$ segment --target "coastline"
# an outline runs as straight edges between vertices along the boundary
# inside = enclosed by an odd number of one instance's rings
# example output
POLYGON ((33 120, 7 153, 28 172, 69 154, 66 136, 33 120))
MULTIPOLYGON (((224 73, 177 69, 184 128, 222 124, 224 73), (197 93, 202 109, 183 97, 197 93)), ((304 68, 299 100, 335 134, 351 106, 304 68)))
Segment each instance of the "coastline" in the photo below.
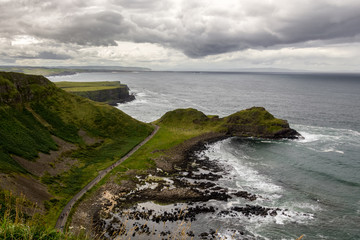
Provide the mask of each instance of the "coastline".
MULTIPOLYGON (((236 188, 221 185, 221 179, 228 174, 227 169, 214 161, 199 156, 200 152, 206 149, 207 145, 231 137, 247 138, 252 137, 266 139, 292 139, 302 137, 299 133, 289 127, 287 121, 275 118, 263 108, 255 107, 237 112, 227 117, 221 118, 214 116, 207 116, 203 113, 195 109, 179 109, 168 112, 161 118, 153 123, 162 127, 154 139, 134 156, 115 170, 103 186, 81 203, 72 219, 71 227, 78 231, 89 228, 95 237, 102 234, 109 239, 111 236, 131 234, 134 240, 138 234, 152 234, 154 240, 163 237, 173 237, 179 233, 175 224, 195 224, 193 230, 181 231, 185 238, 195 236, 199 237, 216 235, 213 230, 199 220, 198 215, 234 216, 240 214, 251 216, 274 217, 283 211, 279 209, 268 208, 251 203, 258 198, 255 194, 236 188), (238 199, 245 204, 235 207, 227 206, 228 199, 238 199), (90 221, 84 222, 84 217, 90 221), (150 225, 153 231, 148 230, 150 225)), ((244 235, 243 230, 229 228, 238 236, 244 235)))
MULTIPOLYGON (((94 237, 106 232, 110 235, 122 235, 127 236, 132 230, 133 226, 148 226, 141 228, 137 228, 131 233, 133 238, 147 236, 148 239, 156 239, 160 236, 165 237, 172 237, 179 234, 173 224, 179 224, 196 222, 199 214, 231 215, 235 213, 240 213, 246 216, 275 216, 281 213, 281 209, 268 208, 252 204, 257 198, 255 194, 245 191, 234 191, 218 186, 217 181, 222 178, 223 168, 216 164, 199 159, 197 153, 206 149, 208 144, 226 139, 232 136, 220 134, 206 134, 189 140, 169 150, 173 157, 166 159, 168 171, 151 169, 142 175, 132 171, 125 173, 130 176, 130 180, 122 181, 120 185, 110 181, 98 189, 91 197, 80 203, 78 210, 73 216, 71 226, 78 231, 85 228, 91 229, 94 237), (240 198, 248 203, 242 208, 237 207, 228 209, 222 209, 207 203, 215 201, 225 203, 232 198, 240 198), (165 223, 176 230, 162 228, 165 223), (84 216, 93 221, 84 222, 84 216), (210 172, 204 174, 204 169, 210 172), (166 206, 164 212, 161 206, 166 206)), ((207 236, 214 240, 217 236, 212 228, 206 231, 195 232, 189 228, 186 232, 186 238, 207 236)), ((232 229, 237 237, 244 235, 243 231, 232 229)))

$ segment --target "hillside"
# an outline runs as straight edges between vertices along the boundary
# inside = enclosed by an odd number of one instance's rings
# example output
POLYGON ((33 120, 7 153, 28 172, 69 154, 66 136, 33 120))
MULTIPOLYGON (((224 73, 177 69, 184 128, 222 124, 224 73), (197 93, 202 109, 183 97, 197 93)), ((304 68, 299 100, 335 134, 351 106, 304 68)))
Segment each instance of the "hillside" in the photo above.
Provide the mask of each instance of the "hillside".
POLYGON ((118 81, 103 81, 101 82, 57 82, 55 83, 57 87, 61 88, 66 91, 76 95, 88 98, 94 101, 103 102, 107 103, 111 105, 117 105, 117 103, 123 103, 131 101, 135 99, 134 95, 130 94, 128 86, 124 84, 122 84, 118 81))
POLYGON ((0 72, 0 189, 5 190, 10 190, 18 194, 23 193, 28 200, 37 204, 36 211, 46 214, 49 225, 54 224, 61 207, 80 189, 101 171, 123 156, 152 132, 153 126, 137 121, 119 110, 106 104, 98 103, 65 92, 44 77, 40 76, 8 72, 0 72))

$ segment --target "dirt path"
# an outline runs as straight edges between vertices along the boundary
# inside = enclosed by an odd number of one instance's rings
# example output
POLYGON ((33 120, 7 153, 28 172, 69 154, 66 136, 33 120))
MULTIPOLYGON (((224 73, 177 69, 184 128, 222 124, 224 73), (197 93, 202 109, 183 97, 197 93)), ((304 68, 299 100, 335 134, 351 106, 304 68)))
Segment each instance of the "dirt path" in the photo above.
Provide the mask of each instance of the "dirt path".
POLYGON ((120 164, 128 158, 134 153, 142 146, 146 143, 156 134, 159 129, 159 126, 155 126, 155 128, 153 132, 144 140, 135 147, 128 153, 118 161, 113 164, 104 170, 101 171, 98 176, 94 179, 87 185, 74 196, 67 204, 64 208, 59 217, 55 226, 58 229, 63 230, 67 221, 67 219, 72 208, 77 201, 89 190, 94 186, 103 178, 114 168, 120 164))

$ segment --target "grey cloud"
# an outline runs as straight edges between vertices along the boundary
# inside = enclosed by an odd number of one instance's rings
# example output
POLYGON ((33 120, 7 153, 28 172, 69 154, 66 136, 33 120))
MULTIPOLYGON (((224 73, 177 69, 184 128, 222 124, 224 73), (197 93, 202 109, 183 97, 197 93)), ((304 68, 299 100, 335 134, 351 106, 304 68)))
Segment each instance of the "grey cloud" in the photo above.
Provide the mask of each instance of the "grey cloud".
POLYGON ((0 12, 0 34, 4 37, 9 37, 19 34, 31 35, 40 38, 52 39, 59 42, 88 46, 105 46, 116 45, 116 41, 132 41, 142 43, 153 43, 180 50, 189 57, 196 58, 252 48, 259 49, 295 44, 308 44, 313 41, 323 41, 358 42, 360 33, 360 2, 348 0, 339 1, 323 0, 312 1, 308 0, 290 1, 280 0, 275 2, 253 1, 248 0, 240 1, 234 1, 230 7, 224 8, 212 6, 216 1, 189 1, 165 0, 157 0, 151 1, 143 0, 69 1, 44 1, 26 0, 24 1, 10 1, 5 4, 0 2, 1 9, 7 9, 0 12))
POLYGON ((44 59, 50 59, 63 60, 69 59, 73 58, 69 55, 63 54, 52 53, 54 52, 42 51, 44 52, 40 52, 35 58, 44 59))
POLYGON ((120 6, 126 9, 131 9, 144 10, 148 10, 152 11, 157 9, 162 10, 164 10, 163 6, 169 6, 170 4, 171 6, 170 1, 164 0, 150 0, 152 1, 146 0, 130 0, 132 1, 126 0, 111 0, 110 2, 115 5, 120 6))
POLYGON ((129 25, 124 19, 122 15, 116 12, 110 11, 101 11, 103 12, 91 13, 87 13, 80 15, 74 15, 68 16, 63 22, 59 22, 59 26, 48 26, 44 29, 32 28, 32 33, 37 36, 48 38, 67 43, 75 43, 81 45, 88 45, 103 46, 116 45, 115 40, 117 40, 119 35, 127 33, 130 29, 129 25))
POLYGON ((16 56, 16 58, 27 59, 36 59, 61 60, 65 60, 73 58, 69 55, 65 54, 61 54, 48 51, 42 51, 35 55, 23 54, 21 54, 16 56))

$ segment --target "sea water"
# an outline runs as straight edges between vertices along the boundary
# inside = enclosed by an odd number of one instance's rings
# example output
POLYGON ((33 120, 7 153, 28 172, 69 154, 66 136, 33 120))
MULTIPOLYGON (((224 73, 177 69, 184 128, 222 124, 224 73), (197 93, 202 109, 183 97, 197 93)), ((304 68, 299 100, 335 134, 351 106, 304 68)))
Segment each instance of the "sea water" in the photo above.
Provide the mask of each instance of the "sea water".
MULTIPOLYGON (((289 120, 290 125, 305 137, 300 140, 280 140, 276 141, 232 138, 211 144, 207 149, 199 154, 226 167, 228 174, 218 182, 231 189, 244 190, 260 196, 255 203, 263 206, 283 209, 284 214, 279 214, 275 217, 255 217, 249 218, 241 215, 204 219, 205 224, 215 223, 220 226, 219 233, 226 236, 228 227, 238 227, 250 236, 261 239, 293 239, 303 234, 308 239, 360 239, 360 80, 360 74, 266 73, 226 73, 204 72, 147 72, 129 73, 83 73, 75 75, 51 77, 51 81, 120 81, 127 84, 136 97, 135 101, 124 104, 118 104, 118 108, 135 118, 147 122, 153 121, 161 117, 165 112, 179 108, 195 108, 209 115, 218 115, 222 117, 252 106, 263 106, 276 117, 289 120)), ((235 199, 223 204, 231 205, 242 204, 235 199)))

